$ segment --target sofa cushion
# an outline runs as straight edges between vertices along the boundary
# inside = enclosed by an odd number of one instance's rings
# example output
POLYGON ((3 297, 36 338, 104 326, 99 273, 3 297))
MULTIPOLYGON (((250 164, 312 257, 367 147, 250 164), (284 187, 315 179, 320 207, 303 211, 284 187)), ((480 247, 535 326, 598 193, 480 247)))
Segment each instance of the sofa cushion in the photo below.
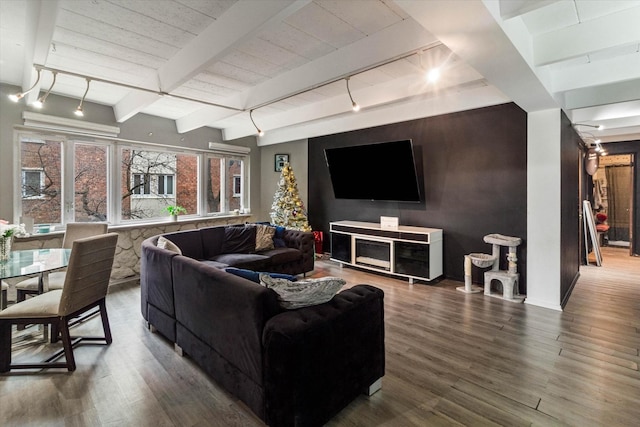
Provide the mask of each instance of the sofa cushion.
POLYGON ((256 283, 260 283, 260 274, 266 274, 274 278, 280 278, 289 280, 293 282, 297 281, 297 277, 292 275, 280 273, 264 272, 259 272, 251 270, 245 269, 241 269, 233 267, 229 267, 225 269, 226 272, 252 281, 256 283))
POLYGON ((216 255, 219 255, 222 251, 223 244, 225 240, 225 226, 213 226, 211 227, 205 227, 200 229, 203 248, 203 255, 202 259, 209 259, 216 255))
POLYGON ((251 254, 231 253, 229 254, 221 254, 214 257, 210 260, 220 263, 227 264, 227 266, 255 270, 262 270, 267 268, 270 262, 270 259, 264 255, 256 254, 251 254))
POLYGON ((162 236, 160 236, 157 243, 157 247, 171 251, 179 254, 182 255, 182 252, 180 248, 174 243, 166 238, 162 236))
POLYGON ((325 277, 314 279, 309 279, 293 282, 285 279, 273 278, 266 274, 260 274, 260 283, 264 286, 275 291, 278 295, 278 299, 282 307, 286 309, 293 309, 322 304, 332 299, 335 294, 346 284, 346 280, 336 277, 325 277))
POLYGON ((181 250, 183 255, 187 256, 194 259, 203 259, 203 245, 200 230, 196 229, 192 230, 181 231, 164 234, 164 237, 176 244, 181 250))
POLYGON ((302 251, 292 248, 282 247, 260 252, 260 255, 266 256, 270 258, 272 264, 283 264, 293 262, 298 260, 302 258, 302 251))
POLYGON ((255 251, 257 252, 274 248, 274 240, 273 240, 276 228, 268 225, 259 224, 255 225, 256 231, 256 244, 255 251))
POLYGON ((256 242, 256 230, 255 226, 229 226, 225 228, 225 235, 221 253, 224 254, 249 254, 255 252, 256 242))

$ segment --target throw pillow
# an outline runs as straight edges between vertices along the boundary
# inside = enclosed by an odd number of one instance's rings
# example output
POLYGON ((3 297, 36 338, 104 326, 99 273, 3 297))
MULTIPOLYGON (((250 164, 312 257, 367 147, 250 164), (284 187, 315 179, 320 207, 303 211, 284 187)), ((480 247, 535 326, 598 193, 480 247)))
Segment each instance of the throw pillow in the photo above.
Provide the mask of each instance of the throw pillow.
POLYGON ((274 249, 274 242, 273 238, 277 228, 262 224, 256 224, 256 245, 255 250, 258 251, 274 249))
POLYGON ((331 300, 341 287, 345 285, 346 281, 337 277, 325 277, 314 279, 301 280, 294 282, 285 279, 273 278, 265 274, 260 274, 260 283, 264 286, 275 291, 278 295, 281 306, 286 309, 294 309, 321 304, 331 300))
POLYGON ((169 250, 177 253, 182 256, 182 252, 180 248, 174 243, 170 240, 162 236, 160 236, 157 243, 157 247, 169 250))
POLYGON ((277 278, 286 279, 294 282, 298 280, 295 276, 282 273, 261 272, 257 272, 252 270, 235 268, 236 267, 229 267, 224 270, 228 273, 233 274, 238 276, 252 281, 256 283, 260 283, 260 275, 264 274, 268 275, 273 278, 277 278))
POLYGON ((276 226, 275 229, 275 233, 273 239, 274 243, 274 247, 278 248, 281 247, 286 247, 286 244, 284 240, 284 231, 287 229, 283 226, 276 226))

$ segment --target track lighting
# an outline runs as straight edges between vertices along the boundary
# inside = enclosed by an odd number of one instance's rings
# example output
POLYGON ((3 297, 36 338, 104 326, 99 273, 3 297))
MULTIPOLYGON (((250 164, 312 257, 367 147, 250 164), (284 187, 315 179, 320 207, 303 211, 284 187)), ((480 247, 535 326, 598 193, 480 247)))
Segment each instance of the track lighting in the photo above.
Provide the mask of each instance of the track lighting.
POLYGON ((602 125, 593 125, 587 124, 577 123, 573 125, 576 126, 582 126, 594 128, 600 131, 604 129, 604 126, 602 125))
MULTIPOLYGON (((94 80, 98 82, 148 93, 152 93, 161 96, 174 98, 225 109, 240 113, 244 113, 249 111, 251 121, 259 136, 264 136, 265 132, 258 127, 252 117, 252 112, 256 109, 264 107, 316 89, 323 86, 336 83, 340 80, 345 79, 348 93, 352 106, 353 111, 356 112, 360 110, 359 104, 354 101, 352 94, 350 90, 349 81, 352 76, 376 69, 385 65, 408 58, 416 54, 416 50, 399 57, 395 57, 388 60, 357 71, 348 77, 338 76, 319 85, 308 88, 304 88, 279 98, 243 108, 219 103, 211 102, 198 98, 193 98, 173 93, 168 93, 161 90, 138 86, 101 78, 50 67, 43 65, 35 64, 34 66, 38 72, 38 79, 36 85, 40 78, 40 71, 44 70, 54 73, 54 81, 56 72, 63 75, 86 79, 87 83, 87 88, 78 106, 74 112, 78 117, 83 117, 83 104, 89 89, 90 82, 94 80)), ((427 73, 430 81, 435 81, 442 71, 442 66, 439 68, 435 68, 427 73)), ((428 50, 443 46, 441 42, 435 42, 420 49, 420 55, 428 50)), ((16 101, 21 98, 32 89, 26 92, 12 95, 9 97, 16 101)), ((53 86, 53 84, 45 96, 38 100, 43 104, 46 99, 53 86)), ((34 103, 38 109, 38 104, 34 103)))
POLYGON ((348 77, 344 80, 346 80, 346 84, 349 97, 352 103, 352 108, 354 112, 358 112, 360 110, 360 106, 355 102, 353 98, 349 87, 349 83, 350 77, 348 77))
POLYGON ((9 95, 9 99, 13 101, 13 102, 17 102, 30 92, 35 89, 39 82, 41 75, 41 71, 40 69, 36 69, 37 73, 37 77, 35 82, 32 86, 31 88, 24 92, 17 92, 19 93, 9 95))
POLYGON ((32 104, 35 108, 42 108, 46 100, 55 84, 57 75, 57 72, 53 72, 53 80, 50 87, 49 88, 45 94, 32 104))
POLYGON ((90 82, 91 80, 88 78, 86 79, 87 83, 86 89, 81 99, 80 103, 74 112, 75 115, 80 117, 84 116, 83 109, 83 103, 87 94, 89 90, 90 82))
POLYGON ((256 124, 252 116, 253 110, 250 110, 249 115, 250 115, 250 119, 257 131, 259 136, 264 136, 264 131, 261 130, 256 124))

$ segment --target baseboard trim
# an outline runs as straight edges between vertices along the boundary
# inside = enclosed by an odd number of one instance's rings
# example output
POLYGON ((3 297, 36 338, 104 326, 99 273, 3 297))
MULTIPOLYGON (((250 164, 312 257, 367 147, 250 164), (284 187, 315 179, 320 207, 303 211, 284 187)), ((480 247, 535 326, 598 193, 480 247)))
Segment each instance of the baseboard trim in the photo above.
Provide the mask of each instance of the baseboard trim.
POLYGON ((563 311, 563 307, 557 304, 552 304, 546 301, 532 299, 530 298, 526 298, 524 302, 526 304, 532 305, 557 311, 563 311))

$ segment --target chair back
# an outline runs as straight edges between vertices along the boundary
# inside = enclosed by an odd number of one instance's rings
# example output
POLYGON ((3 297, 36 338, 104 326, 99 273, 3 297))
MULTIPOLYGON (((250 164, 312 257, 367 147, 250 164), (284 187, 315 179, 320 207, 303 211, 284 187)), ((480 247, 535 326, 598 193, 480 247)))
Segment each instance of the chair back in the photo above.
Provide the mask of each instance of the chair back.
POLYGON ((83 222, 76 222, 74 223, 67 223, 62 246, 64 249, 71 249, 74 241, 80 239, 88 237, 107 233, 107 223, 83 222))
POLYGON ((66 275, 58 311, 58 315, 63 316, 71 314, 105 297, 107 293, 115 252, 118 237, 118 233, 109 233, 76 240, 73 242, 70 259, 66 275))

